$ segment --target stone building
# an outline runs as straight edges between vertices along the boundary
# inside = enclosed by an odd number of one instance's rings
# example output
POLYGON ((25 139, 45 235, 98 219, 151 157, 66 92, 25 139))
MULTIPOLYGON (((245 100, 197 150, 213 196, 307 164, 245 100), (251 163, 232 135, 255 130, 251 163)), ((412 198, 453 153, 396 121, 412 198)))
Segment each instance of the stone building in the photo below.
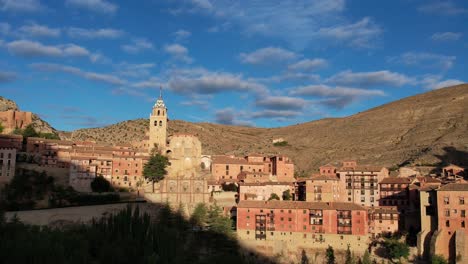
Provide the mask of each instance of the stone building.
POLYGON ((160 95, 155 104, 150 115, 149 134, 149 142, 148 140, 149 151, 152 151, 155 147, 160 153, 164 153, 167 142, 166 143, 167 137, 167 124, 168 120, 167 109, 163 100, 161 90, 160 91, 160 95))
POLYGON ((399 231, 399 213, 396 207, 386 206, 384 207, 374 207, 369 209, 369 233, 374 237, 382 234, 389 233, 394 233, 399 231))
POLYGON ((4 141, 0 141, 0 185, 2 185, 11 181, 15 174, 15 170, 16 156, 17 151, 14 144, 10 142, 4 141))
POLYGON ((434 255, 440 255, 448 259, 450 263, 465 263, 468 259, 468 241, 466 241, 468 236, 467 219, 468 206, 466 201, 468 200, 468 183, 464 182, 447 184, 437 188, 436 186, 428 186, 421 189, 421 231, 418 235, 418 252, 423 256, 428 257, 434 255))
POLYGON ((30 112, 25 112, 19 111, 10 110, 6 111, 1 111, 0 114, 0 122, 4 128, 4 129, 3 133, 8 134, 12 132, 17 128, 19 129, 23 129, 27 126, 32 123, 32 113, 30 112))
POLYGON ((374 166, 358 166, 357 162, 353 161, 345 161, 340 169, 338 169, 338 173, 340 180, 345 187, 346 191, 347 202, 357 203, 363 206, 379 206, 379 190, 378 183, 390 175, 387 168, 374 166))
POLYGON ((242 181, 247 182, 294 182, 294 165, 288 157, 282 155, 269 157, 261 154, 251 154, 243 158, 232 156, 222 155, 213 157, 211 168, 211 172, 214 179, 220 182, 238 182, 242 181))

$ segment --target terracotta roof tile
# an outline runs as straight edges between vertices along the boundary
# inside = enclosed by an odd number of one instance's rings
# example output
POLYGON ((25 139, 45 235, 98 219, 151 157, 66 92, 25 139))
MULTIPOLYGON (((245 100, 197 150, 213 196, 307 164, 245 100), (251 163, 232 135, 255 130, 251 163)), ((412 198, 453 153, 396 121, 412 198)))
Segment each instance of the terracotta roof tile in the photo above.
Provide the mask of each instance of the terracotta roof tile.
POLYGON ((444 185, 439 188, 438 191, 468 191, 468 183, 449 183, 451 184, 444 185))
POLYGON ((270 201, 240 201, 237 208, 254 208, 277 209, 312 209, 335 210, 366 210, 366 208, 357 204, 352 203, 334 202, 329 203, 321 202, 315 202, 293 201, 270 201))
POLYGON ((380 184, 407 184, 411 183, 411 179, 403 177, 387 177, 381 180, 380 184))

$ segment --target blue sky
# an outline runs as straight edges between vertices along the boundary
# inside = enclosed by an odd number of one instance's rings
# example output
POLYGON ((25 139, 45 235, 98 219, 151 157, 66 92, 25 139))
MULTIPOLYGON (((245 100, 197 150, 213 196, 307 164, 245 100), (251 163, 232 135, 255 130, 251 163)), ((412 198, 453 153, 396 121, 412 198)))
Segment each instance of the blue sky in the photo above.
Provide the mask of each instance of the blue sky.
POLYGON ((65 130, 106 125, 130 119, 147 117, 162 85, 170 118, 190 121, 268 127, 284 126, 329 117, 347 116, 394 100, 467 81, 468 41, 468 2, 461 0, 398 0, 386 1, 364 0, 255 0, 243 1, 221 0, 150 0, 128 1, 104 0, 0 0, 0 95, 15 100, 23 110, 35 112, 58 129, 65 130))

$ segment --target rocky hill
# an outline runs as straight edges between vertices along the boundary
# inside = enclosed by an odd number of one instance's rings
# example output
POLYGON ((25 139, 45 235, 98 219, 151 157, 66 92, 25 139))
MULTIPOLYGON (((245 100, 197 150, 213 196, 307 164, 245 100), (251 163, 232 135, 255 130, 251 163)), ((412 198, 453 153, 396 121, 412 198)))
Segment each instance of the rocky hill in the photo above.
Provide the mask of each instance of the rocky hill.
MULTIPOLYGON (((36 132, 41 133, 52 133, 56 134, 57 132, 50 124, 43 120, 37 115, 33 113, 32 116, 32 125, 36 131, 36 132)), ((20 110, 16 103, 13 101, 4 97, 0 96, 0 112, 9 110, 20 111, 20 110)))
MULTIPOLYGON (((362 163, 383 165, 391 167, 402 165, 439 165, 450 163, 468 166, 468 83, 406 98, 344 118, 331 118, 278 128, 259 128, 232 126, 206 123, 193 123, 176 120, 169 121, 169 133, 190 133, 199 137, 203 145, 203 154, 222 154, 226 153, 240 155, 249 153, 286 154, 292 158, 300 170, 307 172, 315 170, 319 165, 349 159, 356 159, 362 163), (283 138, 289 143, 285 146, 273 146, 272 139, 283 138)), ((83 129, 60 135, 73 140, 92 140, 110 143, 124 143, 143 139, 147 130, 148 119, 136 119, 101 128, 83 129)))

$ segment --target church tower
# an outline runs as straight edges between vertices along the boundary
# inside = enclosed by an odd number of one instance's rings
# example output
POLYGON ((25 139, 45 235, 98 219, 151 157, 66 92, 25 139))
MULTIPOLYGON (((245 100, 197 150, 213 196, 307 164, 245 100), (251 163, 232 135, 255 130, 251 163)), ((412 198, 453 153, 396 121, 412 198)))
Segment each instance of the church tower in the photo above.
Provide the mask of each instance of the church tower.
POLYGON ((150 116, 149 133, 149 152, 156 147, 160 153, 164 153, 166 147, 167 135, 167 124, 168 120, 167 115, 167 109, 162 98, 162 88, 160 88, 160 94, 158 99, 153 107, 152 112, 150 116))

